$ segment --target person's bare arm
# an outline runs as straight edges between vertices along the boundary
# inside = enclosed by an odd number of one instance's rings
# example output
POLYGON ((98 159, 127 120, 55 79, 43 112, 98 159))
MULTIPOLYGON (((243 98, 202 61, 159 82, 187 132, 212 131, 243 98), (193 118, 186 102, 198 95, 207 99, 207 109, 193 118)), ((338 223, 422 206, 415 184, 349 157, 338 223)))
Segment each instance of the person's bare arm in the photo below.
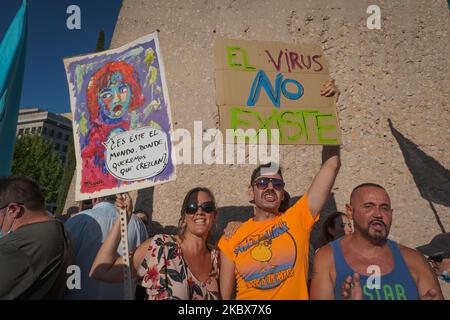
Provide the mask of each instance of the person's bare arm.
POLYGON ((223 300, 229 300, 231 299, 235 283, 235 266, 234 262, 229 259, 222 251, 220 257, 221 264, 220 267, 220 288, 221 296, 223 300))
POLYGON ((312 276, 311 285, 310 300, 335 300, 334 291, 334 281, 332 278, 331 271, 334 267, 334 261, 331 247, 326 246, 319 249, 316 254, 314 260, 314 264, 312 276))
MULTIPOLYGON (((91 268, 89 276, 98 280, 109 282, 123 282, 123 267, 124 265, 123 258, 117 254, 117 249, 119 245, 121 237, 120 234, 120 219, 117 218, 110 233, 109 234, 99 250, 91 268)), ((131 275, 134 277, 145 256, 146 251, 150 244, 151 239, 148 239, 137 248, 134 252, 130 253, 131 264, 130 262, 131 275)), ((118 198, 116 202, 116 207, 125 209, 127 213, 128 222, 131 216, 131 199, 127 194, 123 199, 118 198)))
POLYGON ((421 300, 443 300, 444 298, 438 280, 435 276, 428 262, 423 255, 419 252, 413 249, 400 245, 399 245, 402 255, 416 283, 417 288, 419 296, 421 300))
MULTIPOLYGON (((123 270, 124 264, 123 257, 117 254, 117 250, 120 240, 120 223, 116 221, 111 232, 99 250, 90 270, 90 277, 101 281, 117 283, 123 281, 123 270)), ((140 245, 134 252, 130 252, 130 269, 132 277, 136 277, 138 269, 142 263, 148 248, 152 239, 148 239, 140 245)))
POLYGON ((309 209, 314 219, 325 204, 328 198, 340 168, 340 146, 323 146, 322 155, 322 165, 319 171, 316 175, 308 191, 308 199, 309 209))
MULTIPOLYGON (((321 168, 315 177, 308 191, 308 198, 309 208, 314 218, 320 211, 324 205, 328 197, 340 167, 340 154, 338 146, 324 146, 322 153, 322 164, 321 168)), ((320 95, 327 97, 331 97, 334 96, 337 102, 340 95, 340 90, 335 84, 335 80, 331 79, 322 85, 320 91, 320 95)))

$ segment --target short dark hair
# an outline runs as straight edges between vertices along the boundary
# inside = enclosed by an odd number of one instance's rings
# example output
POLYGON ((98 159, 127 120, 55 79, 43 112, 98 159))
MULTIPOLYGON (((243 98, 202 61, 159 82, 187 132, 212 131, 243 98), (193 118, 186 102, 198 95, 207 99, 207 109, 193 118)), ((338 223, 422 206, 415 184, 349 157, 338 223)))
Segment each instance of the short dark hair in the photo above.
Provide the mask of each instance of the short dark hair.
POLYGON ((84 211, 85 210, 90 209, 94 206, 93 205, 92 199, 84 199, 86 200, 82 200, 81 205, 80 211, 84 211))
POLYGON ((66 215, 70 216, 79 212, 79 208, 76 206, 72 206, 68 208, 66 212, 66 215))
POLYGON ((140 213, 144 213, 146 216, 147 214, 144 210, 139 208, 140 209, 135 209, 133 213, 136 214, 140 213))
POLYGON ((332 241, 333 237, 328 230, 330 228, 335 229, 336 227, 336 222, 337 218, 345 216, 344 212, 336 211, 328 216, 321 226, 321 241, 322 239, 324 245, 332 241))
POLYGON ((102 202, 108 202, 114 204, 116 200, 116 194, 111 194, 113 195, 104 196, 102 200, 102 202))
POLYGON ((250 185, 252 185, 256 179, 257 178, 261 175, 261 169, 264 168, 268 168, 272 167, 272 163, 275 167, 276 165, 278 168, 277 175, 278 173, 281 177, 283 179, 281 167, 276 164, 277 163, 270 162, 265 164, 260 165, 253 171, 251 176, 250 185))
POLYGON ((386 191, 385 188, 378 184, 374 183, 366 182, 368 183, 363 183, 355 187, 352 191, 350 197, 350 204, 351 202, 351 201, 354 196, 355 192, 359 189, 363 187, 374 187, 379 188, 385 191, 386 191))
POLYGON ((39 186, 37 182, 29 177, 21 176, 8 176, 4 177, 0 177, 0 208, 12 202, 22 203, 26 208, 32 211, 41 210, 45 210, 45 199, 39 186))

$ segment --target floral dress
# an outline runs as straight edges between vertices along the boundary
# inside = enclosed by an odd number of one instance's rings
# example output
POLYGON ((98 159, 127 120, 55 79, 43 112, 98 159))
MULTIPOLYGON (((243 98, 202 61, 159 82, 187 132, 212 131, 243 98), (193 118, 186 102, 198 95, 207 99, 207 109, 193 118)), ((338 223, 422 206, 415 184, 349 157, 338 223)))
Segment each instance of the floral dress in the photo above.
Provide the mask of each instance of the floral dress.
POLYGON ((219 256, 218 250, 211 249, 211 258, 212 268, 208 279, 204 282, 198 280, 191 272, 183 259, 181 249, 173 235, 160 234, 153 237, 144 259, 137 273, 141 279, 140 285, 146 288, 146 292, 149 300, 177 299, 182 300, 218 300, 220 296, 219 291, 219 256))

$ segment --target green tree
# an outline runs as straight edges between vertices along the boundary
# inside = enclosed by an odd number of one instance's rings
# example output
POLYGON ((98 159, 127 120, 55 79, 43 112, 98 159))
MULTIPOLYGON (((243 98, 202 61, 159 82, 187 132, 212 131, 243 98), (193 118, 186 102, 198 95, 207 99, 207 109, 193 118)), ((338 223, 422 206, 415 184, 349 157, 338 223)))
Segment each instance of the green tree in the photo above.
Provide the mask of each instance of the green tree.
MULTIPOLYGON (((56 215, 61 215, 65 205, 67 195, 70 189, 70 185, 75 172, 76 166, 76 162, 74 145, 73 136, 68 146, 68 151, 66 156, 66 160, 64 166, 64 172, 61 181, 59 185, 58 197, 57 202, 56 215)), ((96 52, 104 50, 105 42, 105 32, 102 30, 100 30, 97 40, 96 48, 96 52)))
POLYGON ((104 30, 100 30, 97 40, 96 48, 95 51, 97 52, 102 51, 106 48, 104 48, 105 42, 105 34, 104 30))
POLYGON ((71 181, 74 175, 76 167, 76 162, 74 144, 73 137, 71 137, 68 147, 68 151, 66 155, 66 159, 64 165, 63 173, 61 181, 59 185, 58 196, 56 204, 57 206, 55 214, 57 215, 61 215, 65 205, 66 198, 70 188, 71 181))
POLYGON ((13 175, 21 175, 28 176, 36 180, 39 184, 45 197, 46 203, 51 203, 56 202, 58 194, 58 186, 61 180, 63 171, 61 162, 52 142, 39 135, 25 135, 17 138, 14 151, 12 171, 13 175))

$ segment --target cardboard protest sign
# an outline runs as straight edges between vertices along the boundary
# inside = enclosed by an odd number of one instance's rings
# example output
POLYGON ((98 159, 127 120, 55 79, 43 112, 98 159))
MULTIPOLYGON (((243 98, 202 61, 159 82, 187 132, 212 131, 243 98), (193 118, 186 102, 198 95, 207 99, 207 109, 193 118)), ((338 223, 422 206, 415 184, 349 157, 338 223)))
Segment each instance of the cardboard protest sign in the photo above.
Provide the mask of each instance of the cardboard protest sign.
POLYGON ((119 48, 92 54, 64 59, 70 95, 74 134, 74 143, 77 163, 76 182, 76 199, 80 200, 139 189, 170 181, 175 179, 175 166, 172 157, 171 132, 172 126, 169 100, 164 71, 164 67, 159 47, 157 35, 154 33, 138 39, 119 48))
POLYGON ((322 49, 317 45, 300 45, 275 42, 232 40, 217 40, 214 47, 216 98, 219 110, 220 126, 221 130, 232 129, 255 129, 257 136, 261 129, 267 129, 270 138, 270 129, 279 129, 279 144, 313 144, 336 145, 341 144, 341 134, 336 111, 335 98, 320 96, 320 88, 330 77, 322 49))

